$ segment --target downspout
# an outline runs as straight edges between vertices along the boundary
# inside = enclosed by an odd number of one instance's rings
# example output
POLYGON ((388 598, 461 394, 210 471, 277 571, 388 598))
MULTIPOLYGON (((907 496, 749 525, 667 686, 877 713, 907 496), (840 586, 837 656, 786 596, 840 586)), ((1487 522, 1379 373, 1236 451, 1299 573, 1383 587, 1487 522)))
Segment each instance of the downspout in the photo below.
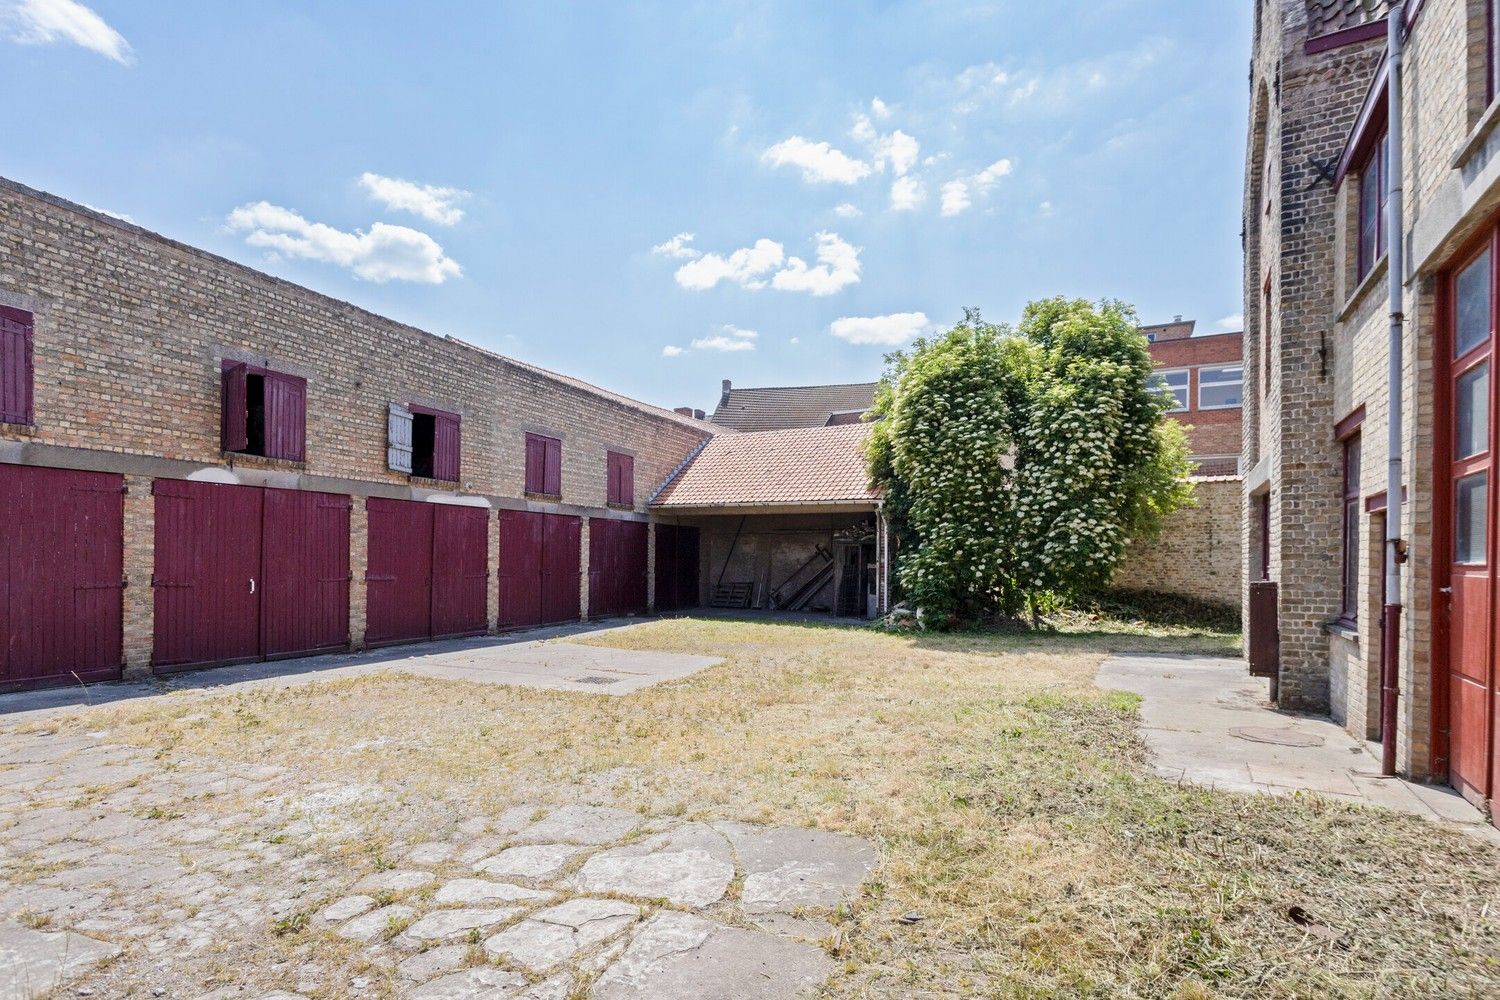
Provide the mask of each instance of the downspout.
POLYGON ((1403 404, 1404 282, 1402 65, 1405 22, 1405 2, 1395 2, 1388 13, 1387 184, 1387 229, 1389 306, 1386 524, 1385 583, 1386 602, 1382 618, 1381 703, 1382 776, 1396 775, 1397 708, 1401 614, 1401 566, 1405 550, 1401 539, 1403 510, 1403 404))

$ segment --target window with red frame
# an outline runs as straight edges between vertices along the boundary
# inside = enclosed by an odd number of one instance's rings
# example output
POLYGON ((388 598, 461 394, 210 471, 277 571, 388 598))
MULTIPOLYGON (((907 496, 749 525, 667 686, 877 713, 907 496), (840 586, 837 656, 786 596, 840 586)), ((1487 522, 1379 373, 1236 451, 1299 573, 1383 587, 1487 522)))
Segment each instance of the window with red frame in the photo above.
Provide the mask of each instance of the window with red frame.
POLYGON ((626 454, 610 451, 607 454, 607 504, 619 506, 634 506, 633 456, 626 454))
POLYGON ((561 439, 528 432, 525 436, 525 492, 553 497, 561 497, 561 439))
POLYGON ((1358 277, 1363 279, 1386 252, 1387 242, 1386 226, 1388 147, 1388 133, 1383 132, 1373 145, 1360 169, 1359 206, 1359 258, 1358 277))
POLYGON ((306 380, 300 377, 240 363, 225 361, 221 376, 221 446, 224 451, 294 461, 305 461, 306 380))
POLYGON ((33 313, 0 305, 0 422, 27 425, 33 423, 33 344, 34 322, 33 313))
POLYGON ((1360 467, 1361 459, 1361 440, 1358 432, 1343 442, 1343 500, 1341 620, 1351 624, 1357 620, 1359 561, 1361 541, 1360 467))

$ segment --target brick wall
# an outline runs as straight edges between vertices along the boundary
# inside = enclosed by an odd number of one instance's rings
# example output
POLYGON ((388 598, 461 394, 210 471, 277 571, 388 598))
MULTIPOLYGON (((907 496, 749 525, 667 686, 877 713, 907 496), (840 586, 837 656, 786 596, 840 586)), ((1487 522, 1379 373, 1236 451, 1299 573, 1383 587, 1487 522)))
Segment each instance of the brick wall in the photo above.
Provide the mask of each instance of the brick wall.
POLYGON ((490 507, 487 619, 493 629, 498 608, 495 507, 521 508, 575 514, 585 519, 579 582, 587 614, 587 527, 590 517, 646 519, 646 502, 677 466, 719 428, 446 338, 429 334, 0 178, 0 302, 34 313, 34 426, 0 425, 0 461, 119 472, 126 474, 124 648, 127 676, 149 671, 153 639, 154 479, 165 477, 351 494, 350 646, 361 649, 366 635, 366 497, 456 500, 490 507), (228 358, 307 378, 306 461, 288 462, 220 452, 220 363, 228 358), (421 481, 386 468, 387 411, 392 402, 438 407, 462 415, 461 483, 421 481), (558 503, 524 497, 524 433, 541 431, 563 440, 562 497, 558 503), (634 456, 634 509, 607 509, 606 451, 634 456))
POLYGON ((1243 354, 1243 334, 1231 333, 1190 337, 1192 325, 1184 323, 1144 329, 1163 330, 1149 347, 1154 370, 1188 370, 1188 408, 1169 415, 1186 427, 1190 451, 1193 456, 1238 456, 1241 451, 1242 408, 1238 407, 1203 410, 1199 408, 1199 369, 1204 366, 1217 367, 1242 363, 1243 354))
POLYGON ((1238 477, 1194 478, 1195 506, 1172 513, 1159 537, 1131 544, 1113 582, 1114 587, 1190 597, 1239 608, 1242 561, 1240 542, 1242 482, 1238 477))

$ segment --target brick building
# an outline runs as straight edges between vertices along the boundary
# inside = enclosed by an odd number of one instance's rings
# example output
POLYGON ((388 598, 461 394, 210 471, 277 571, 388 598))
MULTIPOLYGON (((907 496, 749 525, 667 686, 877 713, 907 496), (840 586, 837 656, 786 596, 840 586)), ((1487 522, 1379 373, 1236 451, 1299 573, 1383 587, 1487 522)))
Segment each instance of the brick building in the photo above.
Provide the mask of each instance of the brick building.
POLYGON ((1160 386, 1175 395, 1177 403, 1170 416, 1187 427, 1190 452, 1200 476, 1238 476, 1241 444, 1243 365, 1242 361, 1243 335, 1239 332, 1194 336, 1196 322, 1176 317, 1172 322, 1142 327, 1160 386))
MULTIPOLYGON (((698 525, 713 524, 709 511, 675 508, 654 518, 652 503, 726 428, 398 323, 13 182, 0 179, 0 510, 0 688, 61 683, 460 635, 703 603, 709 577, 698 525)), ((875 533, 879 504, 867 491, 854 503, 827 505, 816 480, 790 506, 766 497, 750 517, 796 516, 809 503, 875 533)))
POLYGON ((1400 773, 1450 783, 1476 801, 1491 797, 1500 768, 1496 753, 1495 582, 1493 472, 1495 384, 1488 371, 1495 346, 1497 219, 1500 197, 1495 8, 1488 0, 1409 0, 1397 10, 1401 65, 1390 60, 1388 0, 1261 0, 1257 2, 1244 204, 1247 397, 1244 422, 1246 607, 1252 666, 1276 677, 1273 690, 1283 706, 1328 712, 1358 737, 1382 740, 1400 773), (1404 556, 1398 563, 1400 616, 1388 693, 1382 693, 1382 606, 1386 603, 1387 519, 1394 503, 1404 556), (1387 436, 1393 399, 1400 399, 1400 497, 1387 495, 1387 436), (1390 372, 1393 284, 1404 316, 1395 382, 1390 372), (1395 718, 1395 739, 1381 733, 1382 706, 1395 718), (1405 100, 1392 105, 1392 82, 1405 100))

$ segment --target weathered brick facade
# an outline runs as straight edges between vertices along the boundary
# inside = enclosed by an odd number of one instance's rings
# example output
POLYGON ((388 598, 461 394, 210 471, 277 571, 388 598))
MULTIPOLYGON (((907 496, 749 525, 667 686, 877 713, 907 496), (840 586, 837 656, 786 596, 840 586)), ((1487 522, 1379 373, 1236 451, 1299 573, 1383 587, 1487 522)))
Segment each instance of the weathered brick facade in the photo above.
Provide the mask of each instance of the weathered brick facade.
POLYGON ((1142 329, 1150 340, 1149 347, 1154 369, 1159 372, 1175 372, 1186 376, 1187 408, 1170 414, 1171 418, 1186 426, 1191 455, 1198 461, 1200 474, 1205 476, 1236 475, 1241 448, 1242 407, 1238 405, 1204 408, 1200 393, 1203 370, 1239 366, 1243 358, 1243 334, 1238 332, 1192 336, 1193 324, 1189 321, 1142 329))
POLYGON ((1281 652, 1280 700, 1288 707, 1328 711, 1357 737, 1379 737, 1380 622, 1386 510, 1395 506, 1409 557, 1402 567, 1397 753, 1398 769, 1412 777, 1446 777, 1446 701, 1442 691, 1446 650, 1434 648, 1435 627, 1450 612, 1438 578, 1452 553, 1435 547, 1434 527, 1452 520, 1448 505, 1435 503, 1435 476, 1446 475, 1451 444, 1438 438, 1439 411, 1448 404, 1434 345, 1442 338, 1439 288, 1467 242, 1493 224, 1500 197, 1500 143, 1493 131, 1499 116, 1486 84, 1489 43, 1485 0, 1431 0, 1406 4, 1403 120, 1398 123, 1404 154, 1402 231, 1389 236, 1405 246, 1402 444, 1404 502, 1386 496, 1388 393, 1388 268, 1384 255, 1360 275, 1359 204, 1363 165, 1352 153, 1386 127, 1376 83, 1384 55, 1384 5, 1334 26, 1309 22, 1305 0, 1266 0, 1256 5, 1260 22, 1252 65, 1252 113, 1246 173, 1245 228, 1246 400, 1244 445, 1246 520, 1243 541, 1247 581, 1264 577, 1279 584, 1281 652), (1357 584, 1350 608, 1343 608, 1343 448, 1356 434, 1359 446, 1357 584), (1269 567, 1260 567, 1259 502, 1270 496, 1269 567))
POLYGON ((1188 597, 1238 608, 1241 600, 1241 520, 1242 486, 1238 476, 1194 478, 1195 506, 1172 513, 1159 537, 1131 544, 1113 582, 1114 587, 1188 597))
MULTIPOLYGON (((565 512, 589 518, 647 519, 647 500, 717 427, 508 359, 463 342, 429 334, 9 181, 0 180, 0 303, 34 313, 34 424, 0 424, 0 462, 126 473, 124 654, 131 673, 148 667, 152 644, 153 479, 188 479, 351 494, 350 643, 359 649, 365 634, 365 498, 382 497, 466 503, 490 508, 488 619, 494 627, 498 597, 495 584, 495 511, 504 508, 565 512), (307 378, 306 461, 294 463, 220 451, 220 368, 223 361, 243 361, 307 378), (462 416, 460 483, 423 480, 387 468, 387 411, 391 402, 432 406, 462 416), (563 440, 561 501, 547 502, 525 497, 523 435, 532 430, 563 440), (634 508, 606 504, 606 451, 634 456, 634 508)), ((579 585, 587 602, 587 534, 579 585)))

